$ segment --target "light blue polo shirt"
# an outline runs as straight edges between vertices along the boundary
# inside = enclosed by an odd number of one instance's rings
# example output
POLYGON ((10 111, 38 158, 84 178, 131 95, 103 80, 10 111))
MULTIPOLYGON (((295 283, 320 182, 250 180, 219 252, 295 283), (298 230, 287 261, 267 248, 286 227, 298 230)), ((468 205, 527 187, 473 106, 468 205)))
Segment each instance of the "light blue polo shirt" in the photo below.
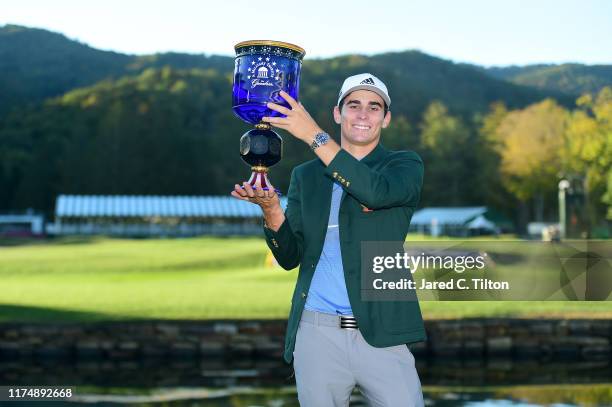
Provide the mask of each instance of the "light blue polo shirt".
POLYGON ((349 300, 344 275, 339 236, 339 226, 338 217, 343 191, 342 187, 338 184, 334 182, 333 186, 330 212, 327 231, 321 256, 315 270, 305 305, 305 309, 329 314, 352 315, 352 311, 349 300))

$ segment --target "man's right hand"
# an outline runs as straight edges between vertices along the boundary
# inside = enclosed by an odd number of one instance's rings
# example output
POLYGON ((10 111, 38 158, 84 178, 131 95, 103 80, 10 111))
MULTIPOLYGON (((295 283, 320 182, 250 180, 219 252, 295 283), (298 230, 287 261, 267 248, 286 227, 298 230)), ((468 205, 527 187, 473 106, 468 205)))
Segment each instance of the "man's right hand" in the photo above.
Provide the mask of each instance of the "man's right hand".
POLYGON ((243 182, 243 187, 237 184, 235 184, 234 190, 230 192, 232 196, 238 199, 247 201, 259 205, 262 209, 267 227, 275 231, 278 230, 285 219, 284 213, 280 204, 280 200, 272 185, 270 185, 267 191, 260 189, 254 190, 248 182, 243 182))

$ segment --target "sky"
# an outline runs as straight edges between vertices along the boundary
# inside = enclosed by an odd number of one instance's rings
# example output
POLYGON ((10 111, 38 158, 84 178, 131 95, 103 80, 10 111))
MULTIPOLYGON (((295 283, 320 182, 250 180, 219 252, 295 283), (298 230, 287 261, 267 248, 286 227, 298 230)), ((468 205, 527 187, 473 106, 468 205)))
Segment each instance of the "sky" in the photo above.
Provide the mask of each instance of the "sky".
POLYGON ((417 50, 448 60, 490 66, 524 65, 539 63, 557 63, 612 64, 612 0, 422 0, 347 1, 319 0, 294 1, 244 0, 199 1, 195 0, 0 0, 0 25, 15 24, 55 31, 98 49, 141 55, 172 51, 199 54, 233 55, 235 44, 244 40, 269 39, 294 43, 306 49, 306 58, 322 58, 352 53, 369 55, 392 51, 417 50))

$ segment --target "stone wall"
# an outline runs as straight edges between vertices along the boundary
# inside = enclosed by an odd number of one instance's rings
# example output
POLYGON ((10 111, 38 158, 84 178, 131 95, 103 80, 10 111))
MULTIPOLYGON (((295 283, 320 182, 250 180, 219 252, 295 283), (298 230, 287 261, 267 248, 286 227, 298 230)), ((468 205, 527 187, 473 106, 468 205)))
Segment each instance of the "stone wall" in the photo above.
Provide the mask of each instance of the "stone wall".
MULTIPOLYGON (((262 359, 281 358, 283 352, 285 321, 281 320, 233 321, 161 321, 95 323, 87 324, 28 324, 6 323, 0 324, 0 361, 16 357, 56 358, 141 359, 159 357, 174 358, 248 357, 262 359)), ((611 359, 612 320, 518 319, 495 319, 478 318, 454 320, 426 320, 428 342, 409 345, 415 355, 426 357, 492 358, 498 357, 591 360, 611 359)))

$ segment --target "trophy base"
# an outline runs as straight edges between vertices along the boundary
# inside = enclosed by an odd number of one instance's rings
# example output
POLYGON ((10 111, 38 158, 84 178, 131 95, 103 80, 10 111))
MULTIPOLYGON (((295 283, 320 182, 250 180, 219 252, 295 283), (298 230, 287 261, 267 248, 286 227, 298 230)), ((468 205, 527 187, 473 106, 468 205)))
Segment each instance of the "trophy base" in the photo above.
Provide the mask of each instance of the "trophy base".
MULTIPOLYGON (((271 184, 267 176, 268 167, 262 166, 251 166, 252 173, 248 181, 253 190, 257 190, 260 189, 266 191, 270 190, 271 184)), ((281 195, 281 191, 275 187, 274 190, 276 194, 281 195)))

